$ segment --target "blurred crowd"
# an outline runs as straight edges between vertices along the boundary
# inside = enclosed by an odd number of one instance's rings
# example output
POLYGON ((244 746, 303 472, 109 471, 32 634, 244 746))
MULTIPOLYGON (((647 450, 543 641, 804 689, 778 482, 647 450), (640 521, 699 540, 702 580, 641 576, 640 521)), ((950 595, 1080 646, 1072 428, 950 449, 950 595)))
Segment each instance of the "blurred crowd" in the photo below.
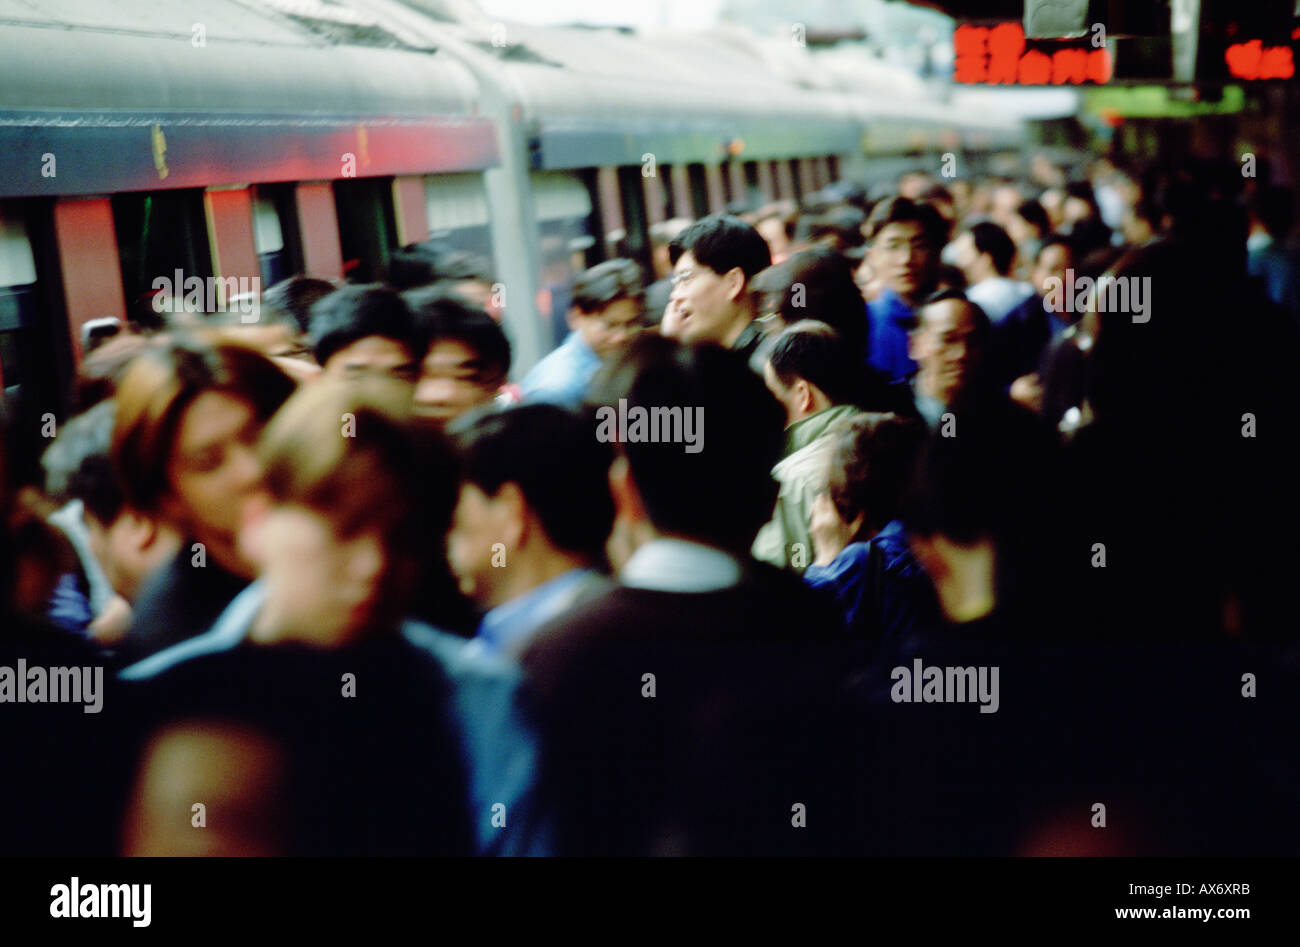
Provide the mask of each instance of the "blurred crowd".
POLYGON ((70 416, 37 442, 11 423, 0 491, 6 516, 0 665, 107 667, 104 710, 1 702, 0 849, 39 854, 1295 854, 1296 522, 1292 449, 1300 415, 1291 367, 1300 331, 1300 257, 1291 238, 1293 193, 1233 167, 1183 160, 1138 167, 1102 157, 1068 168, 1037 156, 1016 177, 950 177, 912 170, 882 190, 842 181, 803 199, 654 225, 650 267, 622 257, 592 265, 573 284, 568 338, 525 373, 517 373, 487 267, 417 245, 394 255, 385 284, 344 285, 302 274, 265 291, 255 321, 153 299, 130 324, 87 338, 70 416), (1000 668, 996 710, 899 693, 897 668, 1000 668), (700 418, 699 450, 684 444, 685 418, 700 418), (623 418, 608 437, 596 418, 613 406, 623 418))

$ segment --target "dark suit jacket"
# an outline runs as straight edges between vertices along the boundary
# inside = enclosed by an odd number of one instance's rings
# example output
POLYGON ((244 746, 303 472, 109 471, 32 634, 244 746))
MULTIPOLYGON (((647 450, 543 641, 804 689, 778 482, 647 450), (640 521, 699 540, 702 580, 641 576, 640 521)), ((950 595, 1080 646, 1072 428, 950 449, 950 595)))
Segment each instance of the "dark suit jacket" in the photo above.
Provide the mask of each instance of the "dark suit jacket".
POLYGON ((825 723, 847 659, 832 606, 790 574, 753 562, 739 584, 721 591, 689 594, 618 587, 544 628, 521 659, 538 695, 561 849, 576 854, 791 854, 829 850, 849 837, 848 784, 829 775, 831 763, 847 763, 853 754, 826 752, 837 731, 825 723))

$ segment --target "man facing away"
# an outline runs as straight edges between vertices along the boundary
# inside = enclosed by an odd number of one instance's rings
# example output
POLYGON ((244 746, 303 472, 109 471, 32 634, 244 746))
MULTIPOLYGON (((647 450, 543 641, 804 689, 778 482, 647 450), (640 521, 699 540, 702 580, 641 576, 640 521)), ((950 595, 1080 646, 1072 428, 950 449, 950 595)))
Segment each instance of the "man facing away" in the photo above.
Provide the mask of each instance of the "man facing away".
POLYGON ((813 500, 824 487, 832 425, 856 410, 850 394, 855 366, 834 330, 823 323, 805 320, 784 329, 774 345, 765 364, 765 379, 769 390, 784 407, 786 420, 785 447, 782 458, 771 470, 780 487, 772 519, 761 528, 753 547, 754 557, 781 567, 792 566, 799 572, 814 560, 810 529, 813 500))
POLYGON ((770 516, 777 489, 768 472, 781 455, 783 413, 741 356, 710 345, 682 346, 656 335, 638 339, 599 383, 603 403, 626 402, 628 413, 687 405, 701 411, 709 430, 701 451, 687 452, 684 443, 628 437, 619 444, 609 477, 618 522, 632 552, 620 571, 618 586, 540 630, 521 660, 539 700, 556 793, 558 839, 563 851, 587 854, 794 853, 842 843, 847 817, 828 797, 846 781, 820 778, 822 755, 806 756, 831 729, 809 724, 811 707, 835 689, 824 663, 839 620, 827 604, 791 575, 754 561, 747 553, 759 528, 770 516), (819 820, 802 821, 815 808, 819 820))
POLYGON ((967 280, 966 296, 981 307, 993 323, 1000 323, 1018 306, 1034 295, 1032 284, 1009 277, 1016 259, 1016 246, 1004 230, 996 224, 986 221, 974 224, 955 241, 955 257, 967 280))

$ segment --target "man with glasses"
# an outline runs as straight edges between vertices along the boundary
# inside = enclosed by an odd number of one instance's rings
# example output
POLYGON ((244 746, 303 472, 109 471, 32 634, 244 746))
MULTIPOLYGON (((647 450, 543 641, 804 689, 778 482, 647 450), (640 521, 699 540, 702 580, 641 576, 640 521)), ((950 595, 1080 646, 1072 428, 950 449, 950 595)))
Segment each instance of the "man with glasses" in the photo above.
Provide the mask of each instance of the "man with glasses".
POLYGON ((771 265, 771 256, 767 245, 756 229, 733 215, 715 214, 701 219, 683 231, 672 243, 671 250, 677 254, 669 309, 661 329, 663 334, 687 343, 710 342, 738 351, 748 359, 752 357, 763 337, 762 327, 755 324, 757 313, 751 282, 758 273, 771 265))
POLYGON ((588 385, 604 361, 622 350, 643 324, 644 290, 641 269, 629 259, 614 259, 590 268, 576 280, 573 290, 573 304, 568 313, 567 321, 572 331, 563 343, 537 363, 521 383, 524 400, 576 407, 581 403, 588 385))

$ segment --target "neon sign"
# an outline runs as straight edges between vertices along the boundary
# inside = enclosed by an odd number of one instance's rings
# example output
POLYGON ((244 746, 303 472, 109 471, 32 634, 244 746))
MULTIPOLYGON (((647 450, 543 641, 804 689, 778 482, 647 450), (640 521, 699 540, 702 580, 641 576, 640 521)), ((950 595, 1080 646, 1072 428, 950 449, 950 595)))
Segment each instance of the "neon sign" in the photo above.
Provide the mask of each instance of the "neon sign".
POLYGON ((954 82, 968 84, 1047 85, 1105 84, 1112 76, 1112 59, 1105 47, 1093 48, 1088 38, 1075 42, 1027 42, 1020 22, 1009 22, 992 25, 962 24, 954 31, 954 82))
POLYGON ((1229 45, 1225 52, 1225 62, 1229 73, 1233 78, 1246 80, 1291 79, 1295 74, 1293 50, 1288 46, 1264 47, 1261 40, 1255 39, 1248 42, 1229 45))

